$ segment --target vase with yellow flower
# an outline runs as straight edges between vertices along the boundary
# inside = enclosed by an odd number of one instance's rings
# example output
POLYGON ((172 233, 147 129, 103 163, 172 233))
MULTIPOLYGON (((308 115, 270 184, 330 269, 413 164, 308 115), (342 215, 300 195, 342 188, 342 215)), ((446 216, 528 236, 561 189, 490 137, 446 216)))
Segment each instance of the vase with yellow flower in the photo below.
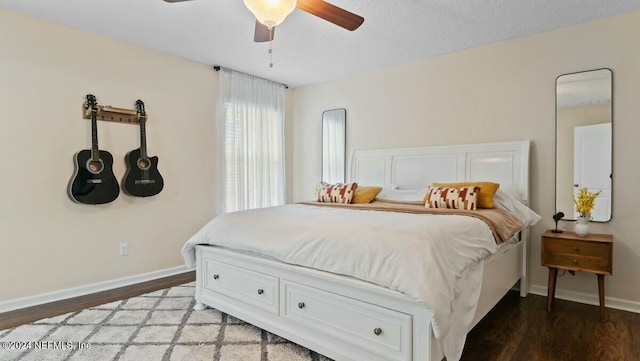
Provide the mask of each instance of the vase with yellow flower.
POLYGON ((589 192, 587 188, 583 186, 579 191, 577 198, 574 196, 573 202, 576 208, 576 211, 579 215, 576 222, 574 229, 575 233, 580 236, 584 236, 588 235, 590 230, 589 222, 591 219, 591 213, 595 205, 595 201, 600 192, 589 192))

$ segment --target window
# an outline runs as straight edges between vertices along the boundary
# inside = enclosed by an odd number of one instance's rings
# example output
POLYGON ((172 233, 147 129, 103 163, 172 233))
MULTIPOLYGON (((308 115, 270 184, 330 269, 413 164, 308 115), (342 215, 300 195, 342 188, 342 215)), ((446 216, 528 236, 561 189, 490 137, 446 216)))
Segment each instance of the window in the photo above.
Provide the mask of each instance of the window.
POLYGON ((234 71, 220 69, 220 121, 223 131, 224 156, 222 162, 222 187, 224 203, 222 209, 226 212, 279 205, 284 204, 284 86, 234 71))

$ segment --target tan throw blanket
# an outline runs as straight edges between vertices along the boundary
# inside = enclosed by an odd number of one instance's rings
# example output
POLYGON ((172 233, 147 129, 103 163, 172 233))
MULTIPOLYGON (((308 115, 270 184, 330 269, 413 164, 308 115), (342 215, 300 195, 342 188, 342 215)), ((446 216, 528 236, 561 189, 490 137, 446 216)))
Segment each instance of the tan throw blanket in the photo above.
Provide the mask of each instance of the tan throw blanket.
POLYGON ((347 204, 335 203, 313 202, 300 202, 301 204, 317 206, 342 208, 358 210, 369 210, 421 214, 444 215, 460 215, 473 217, 481 220, 487 224, 491 230, 495 239, 498 244, 505 242, 511 239, 524 227, 523 223, 507 211, 499 208, 470 210, 435 208, 426 208, 421 202, 404 202, 382 201, 374 200, 373 202, 365 204, 347 204))

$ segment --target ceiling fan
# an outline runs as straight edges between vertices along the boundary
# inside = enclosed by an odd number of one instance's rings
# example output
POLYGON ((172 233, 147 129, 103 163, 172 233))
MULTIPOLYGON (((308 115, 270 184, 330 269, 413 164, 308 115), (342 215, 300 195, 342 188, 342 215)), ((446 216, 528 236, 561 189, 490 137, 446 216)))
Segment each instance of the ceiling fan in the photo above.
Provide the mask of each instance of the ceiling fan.
MULTIPOLYGON (((273 40, 274 36, 275 26, 281 23, 296 7, 304 11, 319 17, 334 24, 351 31, 356 30, 364 21, 363 17, 321 0, 243 0, 248 9, 253 13, 256 19, 254 38, 254 42, 264 42, 273 40)), ((166 2, 171 3, 182 2, 191 0, 163 0, 166 2)))

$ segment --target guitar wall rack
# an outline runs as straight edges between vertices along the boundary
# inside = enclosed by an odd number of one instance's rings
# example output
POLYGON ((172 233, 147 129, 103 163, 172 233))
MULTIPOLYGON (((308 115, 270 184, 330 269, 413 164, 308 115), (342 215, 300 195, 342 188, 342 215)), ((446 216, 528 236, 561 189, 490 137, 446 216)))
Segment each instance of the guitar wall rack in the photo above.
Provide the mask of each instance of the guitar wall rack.
MULTIPOLYGON (((131 124, 140 124, 140 118, 142 117, 137 111, 133 109, 129 109, 113 107, 109 105, 103 105, 105 106, 98 105, 98 110, 96 116, 96 120, 115 122, 131 124)), ((91 108, 87 106, 87 104, 83 102, 82 110, 84 119, 91 119, 91 108)))

